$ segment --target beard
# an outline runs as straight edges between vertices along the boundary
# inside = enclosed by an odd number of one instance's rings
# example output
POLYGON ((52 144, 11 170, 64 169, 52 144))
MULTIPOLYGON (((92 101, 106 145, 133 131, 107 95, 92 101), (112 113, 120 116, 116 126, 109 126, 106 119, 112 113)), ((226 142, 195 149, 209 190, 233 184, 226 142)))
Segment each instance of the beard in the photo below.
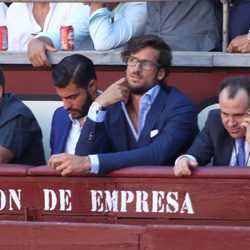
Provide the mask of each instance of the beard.
POLYGON ((87 98, 84 104, 82 105, 81 109, 77 109, 69 108, 68 111, 71 115, 73 119, 80 119, 86 116, 88 112, 90 106, 93 101, 89 93, 87 93, 87 98), (75 114, 72 114, 73 113, 75 114))
POLYGON ((150 88, 142 87, 137 87, 129 86, 130 93, 134 94, 135 95, 142 95, 146 93, 150 88))

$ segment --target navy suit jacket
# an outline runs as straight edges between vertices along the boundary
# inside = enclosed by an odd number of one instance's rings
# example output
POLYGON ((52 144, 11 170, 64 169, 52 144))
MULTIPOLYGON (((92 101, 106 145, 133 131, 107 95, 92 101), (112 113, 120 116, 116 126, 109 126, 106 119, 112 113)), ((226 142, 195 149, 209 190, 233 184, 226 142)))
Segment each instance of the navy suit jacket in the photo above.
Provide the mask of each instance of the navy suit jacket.
POLYGON ((76 148, 76 154, 81 155, 85 155, 84 145, 88 142, 92 142, 93 153, 106 152, 98 154, 99 162, 99 174, 104 174, 110 171, 124 167, 139 165, 158 165, 173 164, 175 158, 182 152, 190 146, 197 133, 197 120, 196 109, 190 100, 174 87, 161 88, 146 118, 144 127, 138 141, 134 139, 120 103, 110 106, 107 111, 105 122, 97 123, 87 119, 84 126, 76 148), (159 132, 153 137, 151 131, 157 131, 159 132))
POLYGON ((71 128, 72 122, 69 117, 69 113, 62 107, 58 107, 60 108, 57 108, 53 115, 51 129, 50 140, 51 154, 56 154, 60 153, 65 152, 65 147, 69 133, 71 128))
POLYGON ((190 148, 187 153, 195 156, 200 166, 204 166, 208 164, 213 157, 213 166, 227 166, 229 165, 232 152, 234 145, 234 140, 226 130, 223 125, 220 114, 220 110, 213 110, 209 112, 207 120, 203 129, 197 136, 194 142, 190 148))

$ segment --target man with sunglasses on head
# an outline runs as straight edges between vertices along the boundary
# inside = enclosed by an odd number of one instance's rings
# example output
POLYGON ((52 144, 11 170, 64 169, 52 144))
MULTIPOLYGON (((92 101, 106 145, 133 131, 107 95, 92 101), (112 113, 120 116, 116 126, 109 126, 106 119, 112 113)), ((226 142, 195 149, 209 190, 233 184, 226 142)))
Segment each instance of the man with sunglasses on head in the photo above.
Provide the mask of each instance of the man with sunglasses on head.
POLYGON ((155 35, 144 35, 130 40, 125 46, 122 56, 123 61, 127 64, 126 76, 113 84, 102 94, 95 99, 90 108, 86 122, 87 126, 84 127, 76 148, 76 155, 63 154, 53 155, 49 161, 49 166, 59 171, 64 175, 79 173, 90 173, 105 174, 113 170, 126 167, 138 165, 169 165, 174 163, 175 157, 185 150, 192 142, 197 132, 197 120, 196 109, 190 100, 174 87, 167 86, 164 80, 168 75, 171 64, 172 56, 170 47, 161 39, 155 35), (85 151, 84 147, 90 140, 96 147, 96 154, 85 156, 85 151))

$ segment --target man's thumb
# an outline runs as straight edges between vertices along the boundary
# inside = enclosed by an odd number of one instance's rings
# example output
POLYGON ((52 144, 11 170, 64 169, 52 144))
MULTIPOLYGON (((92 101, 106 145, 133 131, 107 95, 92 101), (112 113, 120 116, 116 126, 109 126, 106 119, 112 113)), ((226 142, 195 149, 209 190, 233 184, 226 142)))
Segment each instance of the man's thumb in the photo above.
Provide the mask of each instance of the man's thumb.
POLYGON ((198 165, 199 164, 195 161, 190 161, 190 166, 193 168, 197 167, 198 165))
POLYGON ((45 46, 46 51, 52 52, 56 52, 57 50, 57 49, 47 44, 45 46))

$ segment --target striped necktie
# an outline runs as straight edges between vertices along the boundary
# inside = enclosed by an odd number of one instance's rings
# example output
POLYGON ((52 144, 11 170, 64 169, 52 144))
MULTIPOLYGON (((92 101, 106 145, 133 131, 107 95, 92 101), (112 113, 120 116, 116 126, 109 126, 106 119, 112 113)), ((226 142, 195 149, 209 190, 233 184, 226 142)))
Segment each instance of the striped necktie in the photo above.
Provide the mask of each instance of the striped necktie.
POLYGON ((240 166, 244 166, 246 165, 245 158, 245 138, 241 137, 241 138, 236 139, 238 145, 238 149, 237 160, 236 165, 240 166))

